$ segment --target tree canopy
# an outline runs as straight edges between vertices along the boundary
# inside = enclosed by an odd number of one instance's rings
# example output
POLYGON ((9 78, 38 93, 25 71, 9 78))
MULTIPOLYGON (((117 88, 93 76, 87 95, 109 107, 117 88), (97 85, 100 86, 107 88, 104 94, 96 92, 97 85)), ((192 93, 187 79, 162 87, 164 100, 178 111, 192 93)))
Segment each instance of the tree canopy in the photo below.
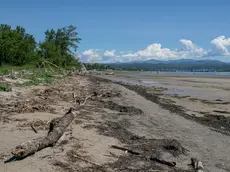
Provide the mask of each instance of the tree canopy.
POLYGON ((76 31, 76 27, 71 25, 70 26, 55 30, 54 29, 48 30, 45 33, 45 39, 43 42, 39 43, 39 49, 40 55, 57 65, 65 67, 68 66, 76 64, 78 62, 75 57, 74 54, 78 47, 78 43, 79 43, 81 39, 79 37, 78 39, 78 34, 76 31))
POLYGON ((4 24, 0 24, 0 64, 6 64, 20 66, 32 62, 38 62, 42 60, 47 60, 50 62, 62 67, 74 66, 79 65, 79 62, 75 55, 79 43, 81 39, 78 37, 78 33, 75 26, 71 25, 66 27, 60 28, 56 30, 52 29, 45 31, 45 37, 44 41, 37 43, 33 35, 27 33, 24 27, 18 26, 13 30, 10 25, 4 24))
POLYGON ((5 63, 15 65, 22 65, 28 62, 29 61, 34 60, 35 56, 36 42, 33 36, 27 33, 25 29, 19 26, 18 26, 14 29, 11 28, 11 26, 5 24, 1 24, 0 27, 0 64, 5 63))

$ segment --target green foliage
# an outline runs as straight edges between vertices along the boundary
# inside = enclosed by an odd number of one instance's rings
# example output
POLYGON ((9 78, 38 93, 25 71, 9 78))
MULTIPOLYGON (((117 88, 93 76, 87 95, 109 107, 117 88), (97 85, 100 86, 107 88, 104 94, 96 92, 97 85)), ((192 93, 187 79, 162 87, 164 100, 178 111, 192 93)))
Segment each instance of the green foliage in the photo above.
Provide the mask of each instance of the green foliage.
POLYGON ((6 83, 0 83, 0 91, 3 91, 8 92, 12 90, 10 85, 6 83))
POLYGON ((121 70, 138 71, 142 71, 140 70, 147 71, 160 71, 173 72, 177 71, 196 72, 215 72, 213 71, 221 72, 225 72, 230 71, 230 63, 226 63, 218 61, 208 60, 201 60, 197 61, 189 62, 184 61, 164 63, 163 62, 154 64, 150 63, 141 62, 139 63, 127 63, 111 64, 109 65, 113 67, 117 70, 121 70))
MULTIPOLYGON (((46 60, 60 67, 64 68, 79 67, 81 62, 77 59, 74 55, 78 47, 78 45, 81 39, 78 37, 78 33, 76 31, 76 27, 71 25, 70 26, 55 30, 53 29, 45 31, 45 40, 37 45, 33 35, 28 34, 23 27, 17 26, 14 30, 11 26, 4 24, 0 24, 0 66, 24 66, 30 64, 32 68, 36 67, 39 62, 46 60)), ((8 71, 0 69, 0 73, 6 73, 8 71)))
POLYGON ((39 93, 40 91, 40 89, 39 88, 35 88, 31 90, 35 93, 39 93))
POLYGON ((3 64, 0 68, 0 74, 6 75, 10 73, 11 70, 15 71, 28 70, 35 70, 36 68, 36 64, 30 63, 20 66, 4 65, 3 64))
POLYGON ((9 74, 9 70, 6 68, 0 68, 0 74, 4 75, 8 75, 9 74))
POLYGON ((40 56, 52 63, 58 66, 60 66, 64 68, 68 67, 79 66, 80 64, 78 60, 73 54, 77 50, 78 46, 78 44, 81 39, 77 37, 78 35, 79 34, 75 31, 76 29, 77 28, 71 25, 70 26, 55 30, 52 29, 45 32, 45 39, 43 42, 39 43, 39 52, 40 56))
POLYGON ((87 70, 93 70, 94 69, 99 70, 102 71, 100 70, 114 69, 114 68, 108 65, 101 64, 95 63, 89 64, 91 63, 85 63, 84 66, 85 66, 87 70))
POLYGON ((25 75, 24 78, 29 79, 29 81, 25 82, 22 84, 19 85, 21 86, 29 86, 42 84, 47 83, 52 83, 53 79, 53 77, 51 73, 49 72, 41 71, 39 72, 35 72, 32 74, 25 75))
POLYGON ((1 24, 0 27, 0 65, 4 63, 14 65, 23 65, 35 59, 36 57, 35 50, 36 46, 36 42, 33 36, 27 33, 26 33, 25 29, 19 26, 18 26, 14 29, 12 29, 9 25, 3 24, 1 24))

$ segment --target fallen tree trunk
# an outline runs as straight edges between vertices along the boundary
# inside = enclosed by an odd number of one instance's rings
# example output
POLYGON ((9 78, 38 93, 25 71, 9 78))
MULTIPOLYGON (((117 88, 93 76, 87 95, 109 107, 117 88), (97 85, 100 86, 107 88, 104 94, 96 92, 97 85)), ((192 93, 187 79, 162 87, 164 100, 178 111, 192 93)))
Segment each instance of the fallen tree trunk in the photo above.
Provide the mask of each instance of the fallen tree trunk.
POLYGON ((26 142, 20 145, 16 146, 11 152, 14 156, 16 158, 23 158, 29 155, 33 154, 38 151, 47 147, 54 146, 55 144, 64 133, 66 129, 73 120, 74 118, 74 114, 72 113, 72 109, 71 109, 61 118, 56 118, 51 121, 50 126, 49 132, 48 132, 47 136, 37 138, 26 142))

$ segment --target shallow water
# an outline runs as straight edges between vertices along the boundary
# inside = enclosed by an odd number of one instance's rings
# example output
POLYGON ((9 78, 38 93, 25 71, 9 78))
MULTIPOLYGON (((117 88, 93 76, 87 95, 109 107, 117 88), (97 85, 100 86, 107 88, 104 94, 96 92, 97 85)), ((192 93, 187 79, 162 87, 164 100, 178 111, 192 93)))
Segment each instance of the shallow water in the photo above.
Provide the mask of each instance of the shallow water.
POLYGON ((178 95, 182 95, 185 96, 185 95, 192 96, 199 96, 201 93, 197 91, 188 90, 174 89, 169 89, 167 90, 162 91, 164 92, 162 93, 167 94, 176 95, 174 94, 178 95))
POLYGON ((119 82, 123 82, 123 83, 136 85, 151 86, 162 87, 163 85, 163 84, 157 81, 145 80, 135 80, 120 78, 115 78, 112 80, 119 82))
MULTIPOLYGON (((167 88, 167 86, 162 83, 157 81, 145 80, 135 80, 120 78, 114 78, 113 80, 118 82, 122 82, 126 84, 130 84, 137 85, 147 86, 162 87, 167 88)), ((178 89, 169 89, 165 90, 161 93, 172 95, 191 96, 199 96, 201 93, 197 91, 192 90, 178 89)))
POLYGON ((158 72, 158 73, 155 71, 145 71, 141 72, 137 71, 133 72, 133 71, 131 72, 127 72, 127 74, 132 76, 135 75, 138 77, 141 77, 143 75, 150 75, 147 77, 151 77, 152 74, 169 74, 184 75, 208 75, 223 76, 230 76, 230 72, 158 72))
POLYGON ((145 80, 141 80, 141 83, 145 85, 151 85, 149 86, 159 85, 160 83, 156 81, 145 80))

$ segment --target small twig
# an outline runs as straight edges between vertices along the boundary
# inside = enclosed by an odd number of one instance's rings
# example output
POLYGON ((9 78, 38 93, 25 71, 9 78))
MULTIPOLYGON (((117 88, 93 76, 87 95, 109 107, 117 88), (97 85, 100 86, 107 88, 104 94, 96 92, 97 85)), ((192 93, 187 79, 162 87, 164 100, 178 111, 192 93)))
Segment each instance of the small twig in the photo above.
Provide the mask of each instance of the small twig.
POLYGON ((87 100, 91 98, 93 95, 90 95, 86 97, 83 103, 80 103, 80 106, 82 106, 86 104, 87 100))
POLYGON ((107 93, 102 93, 102 94, 98 96, 100 98, 105 95, 109 93, 110 92, 105 92, 107 93))
POLYGON ((81 155, 76 154, 72 155, 76 158, 77 158, 83 161, 93 165, 98 166, 103 168, 103 166, 93 162, 85 159, 80 156, 81 155))
POLYGON ((80 105, 80 100, 78 99, 77 98, 76 94, 74 92, 72 93, 74 101, 77 105, 80 105))
POLYGON ((132 154, 139 155, 141 154, 138 152, 136 152, 132 150, 122 147, 116 146, 117 145, 112 145, 111 148, 122 150, 132 154))
POLYGON ((34 126, 34 123, 36 122, 33 123, 30 125, 32 129, 35 133, 38 133, 34 126))
POLYGON ((66 72, 64 71, 65 70, 60 67, 50 62, 46 61, 44 62, 47 63, 59 69, 63 72, 64 75, 66 75, 66 72))
POLYGON ((104 154, 104 156, 106 156, 111 157, 118 158, 120 157, 115 154, 111 152, 108 153, 110 154, 104 154))
POLYGON ((53 74, 54 72, 51 66, 49 65, 51 64, 48 64, 49 68, 50 69, 53 74))
POLYGON ((84 106, 86 104, 87 100, 93 97, 93 96, 97 96, 97 93, 96 92, 86 97, 83 103, 80 103, 80 106, 84 106))

